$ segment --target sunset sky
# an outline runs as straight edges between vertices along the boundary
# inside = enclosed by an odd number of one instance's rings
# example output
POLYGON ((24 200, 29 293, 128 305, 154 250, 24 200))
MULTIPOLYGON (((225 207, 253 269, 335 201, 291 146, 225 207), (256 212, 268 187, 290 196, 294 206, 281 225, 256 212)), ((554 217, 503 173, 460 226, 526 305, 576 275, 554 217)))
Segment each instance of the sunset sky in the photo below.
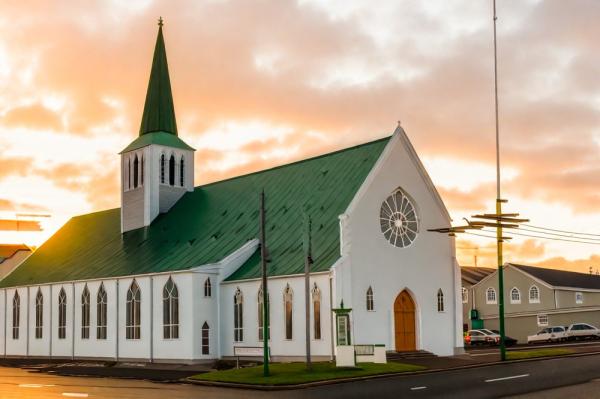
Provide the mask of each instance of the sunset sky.
MULTIPOLYGON (((150 1, 30 1, 0 4, 0 218, 15 218, 18 213, 51 214, 42 220, 44 233, 0 232, 0 242, 24 242, 37 246, 71 216, 119 206, 119 152, 138 135, 159 16, 165 19, 164 29, 179 135, 196 149, 196 185, 281 164, 390 135, 400 119, 456 222, 477 212, 493 212, 495 193, 493 91, 493 62, 491 0, 388 1, 318 0, 282 1, 150 1)), ((519 211, 532 225, 593 234, 598 244, 585 244, 514 236, 505 260, 588 272, 588 267, 600 268, 600 1, 548 1, 498 0, 498 30, 500 121, 503 171, 503 197, 510 199, 506 211, 519 211)), ((481 267, 495 264, 495 243, 491 239, 465 235, 457 241, 460 264, 472 265, 476 254, 481 267)))

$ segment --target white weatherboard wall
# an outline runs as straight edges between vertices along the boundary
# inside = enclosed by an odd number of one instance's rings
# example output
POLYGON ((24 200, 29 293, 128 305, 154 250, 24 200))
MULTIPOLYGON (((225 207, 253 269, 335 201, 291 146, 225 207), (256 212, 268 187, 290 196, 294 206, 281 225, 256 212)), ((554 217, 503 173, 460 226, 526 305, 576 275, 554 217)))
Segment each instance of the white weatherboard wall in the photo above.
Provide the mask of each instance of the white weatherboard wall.
MULTIPOLYGON (((270 298, 270 347, 272 357, 304 357, 306 352, 305 339, 305 281, 304 276, 285 276, 283 277, 271 277, 268 281, 268 290, 270 298), (293 292, 293 332, 291 340, 285 339, 284 292, 288 283, 293 292)), ((263 342, 258 340, 258 293, 261 283, 260 279, 243 281, 225 282, 221 285, 221 335, 222 343, 221 352, 223 356, 233 356, 233 346, 249 346, 253 347, 262 346, 263 342), (243 314, 244 340, 240 342, 234 342, 233 298, 238 287, 242 291, 244 303, 243 314)), ((329 273, 311 274, 310 279, 311 291, 315 282, 321 292, 321 339, 314 340, 312 298, 311 301, 311 354, 315 356, 331 356, 331 336, 329 292, 329 273)))
POLYGON ((73 285, 69 282, 64 284, 52 284, 52 300, 51 313, 52 321, 51 326, 53 338, 52 339, 52 346, 51 355, 54 357, 72 357, 73 355, 73 309, 73 293, 72 289, 73 285), (64 289, 67 298, 66 309, 66 330, 64 339, 58 339, 59 315, 59 297, 61 289, 64 289))
POLYGON ((354 344, 385 344, 387 350, 395 350, 394 321, 394 300, 405 289, 412 295, 416 305, 416 339, 417 349, 427 350, 440 355, 453 355, 456 344, 456 294, 454 253, 452 240, 448 236, 426 231, 431 228, 448 227, 450 222, 444 209, 428 185, 400 132, 396 132, 370 175, 350 206, 347 215, 341 217, 343 229, 343 259, 335 269, 336 283, 335 303, 337 308, 343 298, 345 308, 352 308, 351 319, 354 344), (400 248, 391 245, 382 234, 379 219, 380 206, 399 187, 410 196, 419 216, 419 233, 415 241, 408 247, 400 248), (366 293, 370 285, 374 291, 374 311, 366 311, 366 293), (445 312, 437 312, 437 291, 442 288, 445 300, 445 312))
POLYGON ((127 293, 134 279, 130 278, 119 279, 119 289, 118 287, 120 305, 118 321, 119 347, 119 359, 151 359, 150 345, 150 277, 146 276, 142 276, 134 278, 141 292, 140 318, 141 326, 140 339, 126 339, 126 303, 127 293))
POLYGON ((29 355, 34 356, 45 357, 50 355, 50 335, 51 331, 50 324, 50 310, 51 306, 50 301, 50 286, 30 286, 29 321, 29 326, 30 330, 29 337, 29 355), (37 339, 35 333, 36 327, 36 300, 38 289, 43 294, 43 308, 42 331, 42 337, 37 339))
POLYGON ((193 283, 193 293, 192 297, 193 309, 193 319, 189 320, 193 323, 192 337, 191 342, 193 350, 190 351, 194 359, 206 360, 209 359, 214 359, 219 357, 218 342, 219 334, 218 311, 219 291, 218 276, 216 272, 214 273, 195 273, 191 274, 193 283), (202 354, 202 327, 206 321, 209 327, 209 355, 202 354), (207 278, 210 278, 211 284, 211 296, 208 297, 204 295, 204 285, 207 278))
POLYGON ((8 310, 6 319, 7 321, 6 336, 6 355, 11 356, 23 356, 27 354, 27 333, 26 326, 27 304, 27 288, 23 287, 18 287, 20 288, 7 289, 7 310, 8 310), (19 319, 20 323, 19 332, 19 338, 15 340, 12 334, 12 306, 14 294, 17 290, 20 297, 20 315, 19 319))

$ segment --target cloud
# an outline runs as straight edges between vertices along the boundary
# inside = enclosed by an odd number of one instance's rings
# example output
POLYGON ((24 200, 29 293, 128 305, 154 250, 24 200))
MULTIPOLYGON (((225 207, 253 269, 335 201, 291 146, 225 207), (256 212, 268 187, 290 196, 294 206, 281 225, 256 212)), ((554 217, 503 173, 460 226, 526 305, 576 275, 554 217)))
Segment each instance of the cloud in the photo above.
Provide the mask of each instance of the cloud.
POLYGON ((12 157, 4 155, 0 152, 0 179, 12 175, 18 175, 25 176, 29 171, 31 166, 32 160, 31 158, 23 157, 12 157))
POLYGON ((570 260, 563 257, 555 257, 544 260, 535 264, 536 266, 580 272, 585 273, 589 272, 589 268, 591 267, 594 273, 600 269, 600 255, 592 255, 587 258, 579 259, 574 259, 570 260))
POLYGON ((0 122, 9 127, 26 127, 32 129, 53 130, 59 132, 63 129, 62 122, 58 114, 39 104, 32 104, 32 105, 17 107, 13 108, 6 112, 4 116, 0 120, 0 122))
POLYGON ((0 211, 9 211, 32 212, 48 212, 48 208, 39 205, 28 203, 22 203, 2 198, 0 198, 0 211))

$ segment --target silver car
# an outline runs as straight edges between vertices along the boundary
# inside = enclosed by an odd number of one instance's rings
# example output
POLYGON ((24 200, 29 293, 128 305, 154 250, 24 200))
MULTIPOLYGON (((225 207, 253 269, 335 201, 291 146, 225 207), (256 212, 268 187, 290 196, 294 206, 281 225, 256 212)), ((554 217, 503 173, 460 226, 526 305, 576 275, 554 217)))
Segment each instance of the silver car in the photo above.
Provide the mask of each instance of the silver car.
POLYGON ((532 343, 547 342, 558 342, 566 340, 566 327, 560 326, 554 326, 552 327, 548 327, 541 330, 535 334, 527 337, 527 341, 530 345, 532 343))
POLYGON ((600 339, 600 330, 596 327, 592 325, 585 323, 574 323, 569 326, 565 334, 567 339, 571 340, 584 339, 600 339))

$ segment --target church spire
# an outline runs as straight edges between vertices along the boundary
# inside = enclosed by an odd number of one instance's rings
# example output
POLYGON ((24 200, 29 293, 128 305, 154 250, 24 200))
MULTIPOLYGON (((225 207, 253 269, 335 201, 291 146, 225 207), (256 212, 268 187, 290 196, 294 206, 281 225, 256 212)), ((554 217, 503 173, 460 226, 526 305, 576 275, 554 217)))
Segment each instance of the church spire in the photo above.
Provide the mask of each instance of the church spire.
POLYGON ((177 135, 177 129, 169 75, 164 40, 162 31, 163 21, 161 16, 158 23, 159 27, 150 76, 140 130, 140 136, 153 132, 164 132, 177 135))

